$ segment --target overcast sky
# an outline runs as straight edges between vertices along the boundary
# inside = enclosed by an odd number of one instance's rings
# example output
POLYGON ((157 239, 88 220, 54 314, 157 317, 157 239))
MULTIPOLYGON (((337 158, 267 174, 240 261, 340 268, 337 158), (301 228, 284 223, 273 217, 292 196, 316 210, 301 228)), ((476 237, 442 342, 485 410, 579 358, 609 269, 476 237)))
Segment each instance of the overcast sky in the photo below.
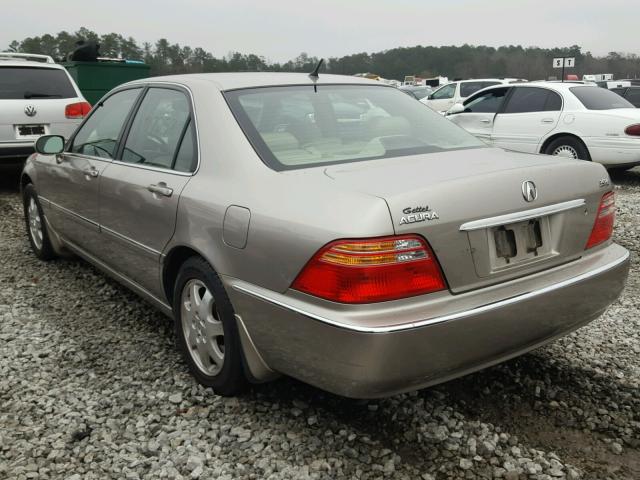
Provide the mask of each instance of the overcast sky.
POLYGON ((639 54, 640 48, 637 41, 638 15, 629 12, 637 10, 632 0, 537 0, 437 0, 199 0, 30 0, 12 1, 4 0, 1 8, 0 50, 6 48, 11 40, 66 30, 73 33, 82 25, 101 34, 112 32, 134 37, 140 43, 165 37, 172 43, 204 48, 219 57, 233 51, 262 55, 273 61, 286 61, 304 51, 313 56, 329 57, 361 52, 373 52, 401 46, 481 44, 495 46, 514 44, 545 47, 579 45, 597 55, 615 51, 639 54))

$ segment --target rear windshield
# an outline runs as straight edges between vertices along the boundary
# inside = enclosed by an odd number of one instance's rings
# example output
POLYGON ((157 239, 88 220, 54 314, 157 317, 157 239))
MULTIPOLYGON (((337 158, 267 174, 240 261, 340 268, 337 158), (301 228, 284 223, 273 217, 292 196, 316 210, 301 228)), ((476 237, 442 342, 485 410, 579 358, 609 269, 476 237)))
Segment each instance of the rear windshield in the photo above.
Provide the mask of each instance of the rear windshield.
POLYGON ((0 67, 0 99, 40 99, 73 98, 77 95, 65 71, 60 69, 45 68, 15 67, 0 67))
POLYGON ((588 110, 605 110, 623 108, 635 108, 632 104, 617 94, 609 90, 594 86, 582 86, 578 87, 573 87, 569 89, 580 101, 588 110))
POLYGON ((225 96, 239 124, 263 161, 276 171, 358 161, 481 147, 483 143, 428 107, 392 87, 349 85, 320 85, 315 88, 311 86, 294 86, 245 89, 226 92, 225 96))

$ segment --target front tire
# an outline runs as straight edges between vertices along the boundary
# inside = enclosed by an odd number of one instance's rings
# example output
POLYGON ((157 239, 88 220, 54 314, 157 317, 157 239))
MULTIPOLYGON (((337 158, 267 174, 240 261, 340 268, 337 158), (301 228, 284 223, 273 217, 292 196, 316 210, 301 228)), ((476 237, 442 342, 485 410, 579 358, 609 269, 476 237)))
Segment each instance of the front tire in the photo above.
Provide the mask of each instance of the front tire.
POLYGON ((224 396, 232 396, 244 390, 248 383, 244 373, 241 344, 233 308, 218 276, 209 264, 201 257, 191 257, 181 267, 175 284, 173 301, 176 341, 193 375, 201 385, 213 388, 215 392, 224 396))
POLYGON ((580 140, 575 137, 569 136, 563 136, 554 140, 545 148, 544 153, 550 155, 563 156, 561 157, 590 161, 591 159, 589 152, 585 145, 580 140))
POLYGON ((49 238, 45 217, 39 201, 37 193, 33 185, 30 183, 23 188, 23 203, 26 226, 27 233, 32 250, 39 259, 46 261, 56 258, 55 252, 49 238))

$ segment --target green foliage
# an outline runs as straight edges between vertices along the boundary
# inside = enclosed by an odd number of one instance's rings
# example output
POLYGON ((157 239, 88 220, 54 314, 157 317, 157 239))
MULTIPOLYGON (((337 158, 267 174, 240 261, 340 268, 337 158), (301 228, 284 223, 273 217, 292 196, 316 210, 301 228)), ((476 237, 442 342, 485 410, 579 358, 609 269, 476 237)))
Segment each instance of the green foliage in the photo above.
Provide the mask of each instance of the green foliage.
MULTIPOLYGON (((497 48, 464 44, 460 46, 426 46, 404 47, 369 54, 364 52, 328 59, 325 69, 332 73, 351 75, 357 73, 372 72, 387 78, 403 79, 405 75, 420 75, 424 77, 443 75, 452 78, 511 77, 533 79, 544 79, 552 75, 560 76, 560 71, 551 69, 551 58, 561 56, 575 56, 577 68, 566 72, 580 75, 587 73, 613 73, 616 78, 640 76, 640 59, 637 55, 611 52, 605 57, 595 57, 589 52, 583 53, 580 46, 548 49, 510 45, 497 48)), ((83 27, 73 34, 63 31, 55 35, 47 34, 11 42, 6 50, 13 51, 47 54, 61 61, 73 50, 78 39, 93 40, 101 44, 101 56, 142 60, 151 66, 151 75, 164 75, 168 74, 235 71, 286 71, 311 72, 319 60, 303 52, 294 59, 284 63, 269 62, 262 56, 232 52, 219 59, 203 49, 172 44, 165 38, 159 39, 155 44, 145 43, 140 46, 133 37, 126 38, 116 33, 98 34, 83 27)))

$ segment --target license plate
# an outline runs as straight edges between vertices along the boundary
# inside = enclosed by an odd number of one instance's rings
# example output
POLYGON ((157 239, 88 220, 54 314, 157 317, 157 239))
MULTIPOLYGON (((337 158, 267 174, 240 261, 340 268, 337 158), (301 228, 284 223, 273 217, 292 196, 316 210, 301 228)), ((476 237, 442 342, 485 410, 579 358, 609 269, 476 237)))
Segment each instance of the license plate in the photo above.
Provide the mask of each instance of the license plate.
POLYGON ((46 134, 46 130, 44 125, 15 125, 16 133, 16 138, 36 138, 46 134))

